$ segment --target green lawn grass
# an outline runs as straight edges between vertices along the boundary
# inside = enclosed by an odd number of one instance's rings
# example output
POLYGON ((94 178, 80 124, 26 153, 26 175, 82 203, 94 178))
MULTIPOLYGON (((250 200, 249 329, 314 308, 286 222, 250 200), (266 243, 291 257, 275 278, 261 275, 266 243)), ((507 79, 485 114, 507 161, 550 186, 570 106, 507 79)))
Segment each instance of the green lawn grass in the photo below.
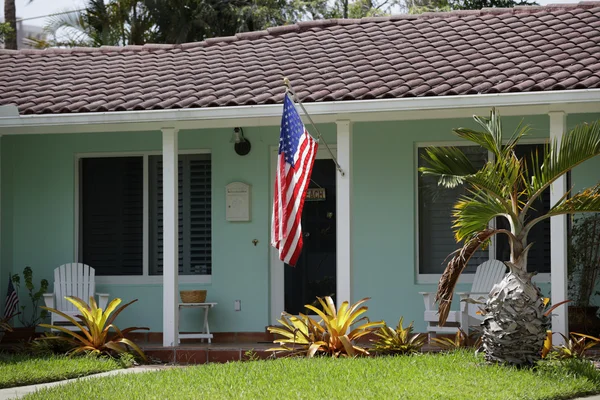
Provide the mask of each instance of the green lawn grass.
POLYGON ((120 364, 116 361, 112 359, 91 357, 77 357, 69 358, 65 356, 50 356, 38 357, 23 355, 4 354, 0 353, 0 388, 5 388, 35 384, 55 381, 83 376, 95 373, 103 372, 121 368, 120 364))
POLYGON ((307 359, 299 358, 223 364, 211 364, 139 374, 132 374, 81 381, 28 395, 26 399, 62 400, 75 398, 114 399, 301 399, 369 399, 375 398, 398 399, 486 399, 567 399, 575 396, 600 392, 600 380, 593 367, 586 372, 592 379, 570 372, 564 369, 540 371, 485 365, 482 358, 465 351, 443 355, 427 354, 423 355, 350 359, 333 359, 327 358, 307 359))

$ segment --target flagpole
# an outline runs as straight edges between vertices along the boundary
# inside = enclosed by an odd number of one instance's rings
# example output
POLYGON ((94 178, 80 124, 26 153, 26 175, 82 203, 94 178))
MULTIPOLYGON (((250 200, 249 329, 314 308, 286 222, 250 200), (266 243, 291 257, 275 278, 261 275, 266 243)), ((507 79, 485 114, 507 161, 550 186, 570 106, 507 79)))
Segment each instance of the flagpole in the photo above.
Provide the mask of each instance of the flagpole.
POLYGON ((324 142, 325 146, 330 154, 335 164, 337 169, 341 175, 341 176, 345 176, 345 173, 338 162, 335 156, 321 134, 319 130, 313 121, 311 117, 301 102, 293 89, 289 80, 286 76, 283 80, 286 87, 286 91, 292 94, 294 101, 298 103, 311 124, 313 128, 314 128, 318 135, 318 140, 324 142))

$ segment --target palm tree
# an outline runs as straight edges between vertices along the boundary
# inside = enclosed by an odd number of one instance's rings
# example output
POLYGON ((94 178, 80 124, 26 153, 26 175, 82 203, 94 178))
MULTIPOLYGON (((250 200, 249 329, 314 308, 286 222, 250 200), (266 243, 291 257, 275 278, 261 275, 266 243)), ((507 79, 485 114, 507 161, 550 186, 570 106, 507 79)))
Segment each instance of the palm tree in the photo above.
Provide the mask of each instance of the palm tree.
POLYGON ((453 228, 457 242, 463 242, 462 247, 453 253, 439 282, 436 297, 439 307, 439 322, 443 325, 447 318, 457 280, 475 251, 486 244, 496 234, 507 235, 510 246, 510 260, 505 262, 509 270, 502 282, 493 288, 484 308, 483 333, 483 345, 487 361, 519 365, 531 364, 540 358, 540 352, 550 320, 544 313, 545 307, 541 292, 532 282, 533 273, 527 273, 527 254, 533 243, 528 243, 527 236, 534 225, 553 216, 585 212, 600 212, 600 184, 575 194, 565 195, 544 214, 532 217, 532 205, 552 183, 582 162, 600 154, 600 121, 578 126, 564 135, 560 143, 553 139, 540 154, 532 153, 529 160, 517 158, 515 148, 519 141, 528 131, 528 127, 519 126, 513 135, 505 142, 502 133, 501 120, 493 108, 489 118, 473 117, 484 130, 478 131, 465 128, 454 129, 455 134, 480 146, 493 154, 493 159, 477 170, 462 151, 455 147, 428 147, 423 157, 427 166, 420 168, 421 173, 438 177, 438 186, 451 188, 464 183, 468 192, 453 206, 453 228), (490 228, 488 223, 497 218, 506 218, 510 228, 504 229, 490 228))
POLYGON ((55 37, 59 36, 63 37, 60 41, 55 39, 46 45, 64 46, 68 47, 79 46, 99 47, 104 45, 121 46, 132 44, 141 46, 151 38, 153 23, 150 19, 148 12, 142 0, 112 0, 108 2, 101 0, 87 0, 85 9, 62 12, 49 17, 46 22, 45 30, 55 37))
POLYGON ((16 9, 15 0, 5 0, 4 4, 4 8, 5 22, 10 26, 10 31, 5 34, 4 43, 6 49, 10 49, 17 50, 17 37, 16 14, 16 9))

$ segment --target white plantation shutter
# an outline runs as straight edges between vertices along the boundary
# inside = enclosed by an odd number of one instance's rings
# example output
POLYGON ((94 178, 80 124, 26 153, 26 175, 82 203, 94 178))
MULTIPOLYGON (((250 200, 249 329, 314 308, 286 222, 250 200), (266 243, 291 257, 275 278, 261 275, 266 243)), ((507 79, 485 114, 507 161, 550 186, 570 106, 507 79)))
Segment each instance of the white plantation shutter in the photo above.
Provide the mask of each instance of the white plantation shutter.
MULTIPOLYGON (((179 197, 179 273, 183 275, 210 275, 212 271, 211 220, 211 158, 209 154, 199 154, 195 155, 179 155, 179 177, 178 181, 179 197)), ((162 252, 163 238, 162 234, 163 228, 162 213, 163 201, 162 156, 149 156, 150 197, 150 266, 149 270, 151 275, 163 275, 163 256, 162 252)))
POLYGON ((189 185, 189 207, 187 220, 189 224, 188 233, 189 231, 189 274, 206 274, 210 275, 212 271, 212 245, 211 212, 211 162, 210 155, 197 156, 189 157, 190 182, 189 185))
MULTIPOLYGON (((459 247, 454 238, 452 227, 452 209, 457 200, 466 191, 462 185, 452 189, 448 189, 438 186, 436 178, 419 174, 418 184, 419 214, 419 274, 441 274, 445 268, 447 262, 446 258, 459 247)), ((467 156, 476 168, 483 166, 487 160, 487 151, 476 146, 465 146, 460 148, 467 156)), ((476 266, 489 259, 489 251, 478 250, 470 260, 466 272, 475 272, 476 266)), ((418 163, 419 167, 424 166, 421 156, 425 153, 425 148, 418 148, 418 155, 419 159, 418 163)))

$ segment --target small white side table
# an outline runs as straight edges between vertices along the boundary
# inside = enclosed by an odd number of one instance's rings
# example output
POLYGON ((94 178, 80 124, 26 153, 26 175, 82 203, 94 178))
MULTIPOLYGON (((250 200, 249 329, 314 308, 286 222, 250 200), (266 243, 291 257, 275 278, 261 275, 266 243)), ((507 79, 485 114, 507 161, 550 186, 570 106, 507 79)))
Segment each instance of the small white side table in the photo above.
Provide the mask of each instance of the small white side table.
POLYGON ((178 327, 179 335, 178 343, 180 343, 180 339, 194 338, 207 339, 210 344, 213 336, 210 332, 209 328, 208 319, 208 315, 209 309, 217 305, 217 303, 178 303, 179 316, 178 320, 181 321, 181 308, 200 308, 204 309, 204 318, 203 329, 202 333, 190 333, 186 334, 180 332, 180 322, 178 327))

